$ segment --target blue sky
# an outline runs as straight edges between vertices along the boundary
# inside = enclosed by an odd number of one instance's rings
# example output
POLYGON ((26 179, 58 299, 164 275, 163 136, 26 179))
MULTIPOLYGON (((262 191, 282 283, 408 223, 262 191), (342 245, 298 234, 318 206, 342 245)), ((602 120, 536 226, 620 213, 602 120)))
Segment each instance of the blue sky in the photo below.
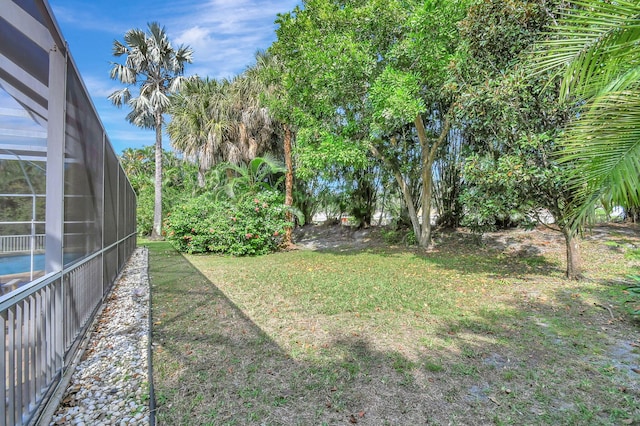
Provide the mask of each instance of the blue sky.
MULTIPOLYGON (((111 52, 114 39, 122 40, 125 32, 132 28, 146 29, 148 22, 156 21, 165 26, 170 39, 174 45, 187 44, 194 49, 194 61, 186 70, 187 75, 196 74, 213 78, 231 77, 243 71, 253 60, 255 52, 259 49, 266 49, 275 39, 275 20, 277 14, 290 11, 298 4, 298 0, 143 0, 48 0, 98 112, 103 122, 115 151, 119 154, 125 148, 152 145, 155 139, 154 131, 137 129, 125 120, 128 108, 118 109, 107 100, 107 95, 124 86, 109 77, 110 62, 116 60, 111 52)), ((170 148, 168 136, 164 135, 163 142, 165 149, 170 148)))

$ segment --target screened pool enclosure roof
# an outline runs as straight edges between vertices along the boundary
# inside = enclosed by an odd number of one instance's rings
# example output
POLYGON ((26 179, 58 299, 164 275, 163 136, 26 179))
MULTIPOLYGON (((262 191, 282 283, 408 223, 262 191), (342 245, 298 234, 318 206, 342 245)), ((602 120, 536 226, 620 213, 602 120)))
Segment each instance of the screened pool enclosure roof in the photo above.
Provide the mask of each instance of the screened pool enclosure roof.
POLYGON ((46 132, 48 112, 49 86, 49 51, 55 45, 62 55, 66 55, 66 46, 60 36, 60 31, 47 10, 47 6, 42 2, 24 1, 15 2, 2 0, 2 15, 0 19, 0 40, 3 40, 0 50, 0 85, 4 93, 0 93, 0 141, 3 149, 24 157, 39 157, 43 160, 46 155, 46 132), (27 124, 28 122, 37 124, 39 127, 27 124), (23 108, 17 109, 17 104, 23 108))

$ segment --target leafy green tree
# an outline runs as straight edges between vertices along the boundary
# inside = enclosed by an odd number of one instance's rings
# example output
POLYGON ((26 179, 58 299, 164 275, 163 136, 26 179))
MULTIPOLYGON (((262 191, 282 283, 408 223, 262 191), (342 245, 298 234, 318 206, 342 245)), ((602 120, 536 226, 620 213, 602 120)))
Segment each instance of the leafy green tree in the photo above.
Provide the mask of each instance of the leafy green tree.
POLYGON ((637 47, 640 40, 640 2, 626 0, 607 2, 596 0, 577 0, 571 2, 562 9, 562 16, 552 28, 551 37, 543 43, 544 57, 536 63, 538 69, 559 71, 562 75, 561 99, 580 105, 579 114, 567 129, 564 139, 564 161, 572 164, 575 170, 572 175, 573 187, 579 191, 580 203, 575 204, 577 222, 582 222, 591 210, 596 201, 603 198, 614 204, 630 207, 640 207, 640 52, 637 47))
MULTIPOLYGON (((363 92, 355 86, 363 81, 361 77, 370 52, 360 52, 352 36, 344 32, 356 21, 349 22, 349 14, 358 8, 354 2, 309 1, 292 12, 279 17, 278 41, 268 50, 284 64, 283 71, 280 109, 296 129, 296 178, 314 182, 314 192, 319 192, 318 183, 331 180, 336 191, 336 179, 346 178, 341 183, 351 182, 353 189, 371 187, 364 169, 370 164, 371 155, 367 153, 366 134, 361 127, 362 122, 355 118, 365 105, 356 93, 363 92), (342 3, 348 10, 341 10, 342 3)), ((365 220, 373 212, 364 212, 361 207, 372 206, 368 201, 355 203, 355 197, 351 203, 365 220)), ((371 30, 373 25, 360 28, 364 32, 371 30)), ((380 27, 386 19, 381 16, 379 22, 380 27)), ((371 191, 360 191, 361 196, 371 191)), ((356 195, 357 191, 348 191, 356 195)))
POLYGON ((299 128, 299 141, 313 151, 325 153, 324 161, 340 160, 345 165, 367 164, 367 150, 392 172, 401 191, 420 245, 427 246, 431 239, 430 218, 433 176, 432 169, 439 147, 446 142, 451 124, 452 95, 446 88, 449 61, 455 51, 457 40, 456 22, 464 16, 465 1, 354 1, 308 0, 291 12, 279 17, 278 39, 271 48, 286 64, 285 88, 299 128), (409 155, 418 150, 420 191, 417 197, 411 192, 410 178, 403 169, 409 155), (410 125, 408 151, 403 151, 397 141, 396 135, 410 125))
POLYGON ((179 90, 184 81, 184 65, 192 61, 192 50, 187 46, 172 47, 165 30, 156 22, 148 23, 148 32, 138 29, 131 29, 124 34, 124 44, 116 39, 113 44, 113 55, 117 57, 126 56, 124 64, 113 62, 110 74, 111 78, 118 80, 127 86, 112 93, 108 98, 118 107, 128 105, 131 109, 127 116, 129 122, 141 128, 154 129, 156 134, 155 149, 155 168, 154 217, 151 238, 156 239, 161 238, 162 216, 162 129, 164 121, 163 115, 169 107, 169 95, 179 90), (139 91, 136 97, 131 94, 130 87, 138 87, 139 91))
POLYGON ((489 0, 473 6, 461 26, 462 41, 457 60, 458 77, 455 83, 462 92, 459 116, 464 121, 467 138, 467 150, 472 153, 466 161, 464 176, 467 186, 462 198, 466 209, 465 223, 481 231, 494 228, 498 221, 526 224, 531 222, 546 223, 548 219, 537 217, 548 211, 553 215, 554 225, 548 224, 565 236, 567 262, 566 276, 573 279, 581 276, 581 263, 577 233, 569 210, 575 199, 575 192, 566 184, 571 168, 557 162, 559 132, 572 116, 573 111, 558 102, 558 81, 547 74, 531 75, 528 71, 528 54, 535 42, 542 37, 547 26, 554 18, 552 4, 544 0, 520 0, 508 4, 500 0, 489 0))

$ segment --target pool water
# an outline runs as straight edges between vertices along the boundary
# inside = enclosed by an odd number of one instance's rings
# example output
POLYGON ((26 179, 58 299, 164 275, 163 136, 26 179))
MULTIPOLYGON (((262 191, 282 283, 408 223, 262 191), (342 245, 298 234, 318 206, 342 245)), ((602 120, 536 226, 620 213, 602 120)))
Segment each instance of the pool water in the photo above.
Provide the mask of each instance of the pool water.
MULTIPOLYGON (((30 272, 31 268, 31 256, 27 254, 28 255, 13 255, 0 257, 0 275, 16 274, 21 273, 30 272)), ((33 271, 44 270, 45 258, 45 254, 34 254, 34 264, 33 271)))
MULTIPOLYGON (((25 273, 31 271, 31 256, 28 254, 20 254, 18 255, 14 255, 0 256, 0 275, 5 275, 25 273)), ((39 253, 34 255, 34 264, 33 271, 41 271, 45 269, 45 253, 39 253)), ((66 253, 64 256, 64 263, 67 264, 78 258, 78 255, 74 253, 66 253)))

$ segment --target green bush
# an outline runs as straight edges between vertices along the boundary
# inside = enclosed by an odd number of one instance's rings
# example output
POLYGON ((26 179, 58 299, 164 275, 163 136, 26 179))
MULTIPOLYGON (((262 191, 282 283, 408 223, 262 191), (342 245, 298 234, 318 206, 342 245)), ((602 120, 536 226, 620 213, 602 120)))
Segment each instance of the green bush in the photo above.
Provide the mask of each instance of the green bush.
POLYGON ((396 229, 392 227, 388 227, 381 231, 381 235, 385 243, 392 245, 403 244, 410 246, 417 245, 417 239, 412 229, 396 229))
POLYGON ((286 226, 291 225, 285 218, 285 208, 281 195, 274 191, 266 191, 251 197, 245 197, 234 203, 228 200, 214 200, 206 195, 199 196, 176 208, 165 220, 165 229, 167 238, 180 252, 199 253, 209 252, 229 254, 237 256, 266 254, 277 250, 286 226))
POLYGON ((627 292, 635 298, 628 302, 633 303, 631 311, 631 314, 640 317, 640 303, 638 303, 640 300, 640 274, 637 274, 628 276, 634 283, 630 286, 626 288, 627 292))
POLYGON ((154 195, 153 188, 149 187, 143 191, 139 192, 137 196, 137 209, 136 213, 137 221, 137 231, 139 235, 144 236, 151 234, 153 227, 154 203, 154 195))

